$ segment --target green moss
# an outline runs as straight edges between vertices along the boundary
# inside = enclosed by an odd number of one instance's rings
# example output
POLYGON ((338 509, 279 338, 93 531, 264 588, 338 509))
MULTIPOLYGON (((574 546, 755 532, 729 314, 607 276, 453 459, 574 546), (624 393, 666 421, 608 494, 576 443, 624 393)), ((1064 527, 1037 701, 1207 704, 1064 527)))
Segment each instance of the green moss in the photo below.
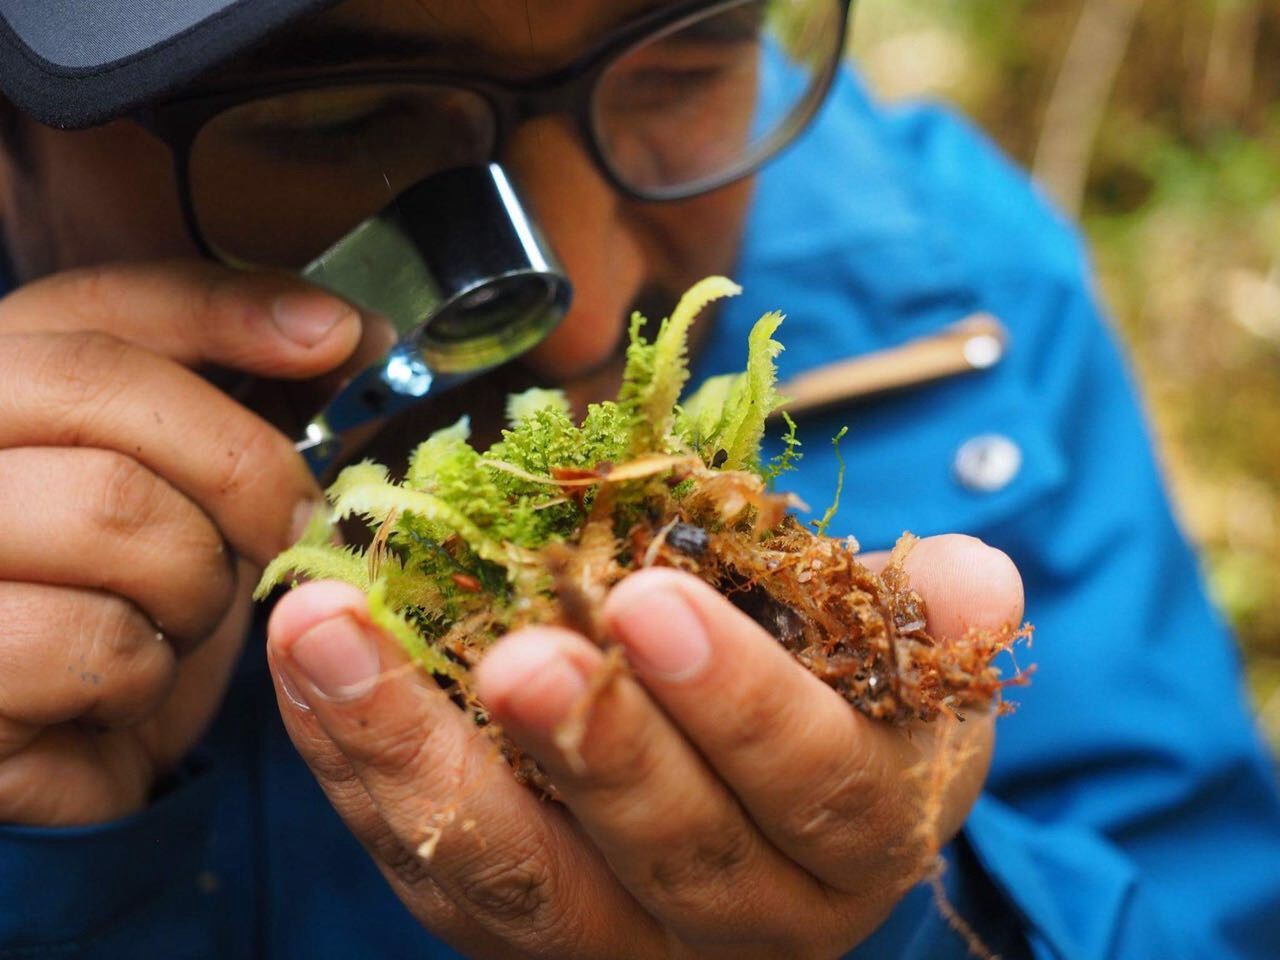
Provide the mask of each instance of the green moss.
POLYGON ((679 433, 710 462, 729 470, 750 469, 767 476, 769 472, 759 464, 760 449, 768 419, 784 402, 775 387, 777 377, 776 358, 784 347, 772 337, 784 319, 782 313, 770 313, 758 320, 749 337, 747 369, 743 373, 712 378, 687 401, 678 424, 679 433))
POLYGON ((848 433, 848 426, 841 429, 833 439, 832 443, 839 468, 833 502, 820 520, 813 522, 814 529, 819 536, 824 536, 830 524, 838 513, 844 485, 846 472, 846 464, 840 449, 840 443, 848 433))
MULTIPOLYGON (((456 665, 436 644, 465 618, 493 610, 494 622, 551 589, 545 565, 534 561, 534 552, 558 541, 575 541, 596 495, 594 486, 565 484, 564 479, 606 472, 621 464, 654 456, 700 456, 708 466, 753 470, 770 480, 798 459, 794 423, 784 439, 786 451, 771 464, 759 465, 766 420, 778 405, 775 359, 782 346, 772 339, 783 317, 769 313, 750 335, 745 372, 711 381, 681 408, 678 403, 688 380, 688 333, 698 314, 714 301, 741 291, 725 278, 710 278, 692 287, 650 342, 641 335, 648 321, 633 317, 623 386, 618 399, 591 405, 582 423, 574 423, 562 392, 540 389, 513 396, 508 403, 509 424, 500 441, 483 453, 472 447, 466 418, 426 439, 412 452, 404 482, 393 483, 385 466, 365 461, 343 470, 326 493, 332 509, 293 547, 271 563, 258 586, 258 597, 296 577, 345 580, 369 593, 371 616, 397 638, 411 657, 433 672, 454 676, 456 665), (332 545, 332 527, 349 516, 362 517, 376 533, 374 554, 332 545)), ((656 496, 679 499, 690 491, 689 483, 666 483, 670 470, 613 485, 612 517, 617 535, 646 515, 656 496)))

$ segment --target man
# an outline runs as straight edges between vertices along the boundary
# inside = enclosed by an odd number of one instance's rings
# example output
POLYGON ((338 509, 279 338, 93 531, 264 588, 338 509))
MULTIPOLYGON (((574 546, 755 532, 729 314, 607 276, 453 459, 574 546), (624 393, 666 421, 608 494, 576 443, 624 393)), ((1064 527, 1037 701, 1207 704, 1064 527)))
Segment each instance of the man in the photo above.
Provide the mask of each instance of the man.
MULTIPOLYGON (((1233 652, 1198 589, 1192 558, 1172 525, 1121 367, 1091 301, 1079 246, 1014 173, 962 125, 937 112, 881 113, 843 72, 809 133, 775 158, 823 89, 821 65, 837 57, 846 3, 344 2, 1 3, 4 92, 39 121, 92 128, 59 133, 15 112, 6 132, 2 215, 16 289, 0 305, 0 644, 0 956, 177 957, 647 957, 963 956, 970 945, 1006 956, 1263 956, 1280 935, 1280 809, 1270 768, 1244 714, 1233 652), (227 371, 301 386, 283 395, 299 411, 308 388, 381 343, 377 321, 279 271, 236 271, 213 261, 293 267, 352 226, 368 202, 449 164, 505 163, 568 267, 577 298, 560 328, 523 366, 582 402, 610 392, 626 308, 639 300, 668 302, 700 275, 731 272, 748 292, 720 314, 696 361, 700 378, 739 365, 748 322, 767 307, 790 312, 783 374, 905 341, 981 309, 1003 318, 1016 346, 998 370, 811 419, 799 494, 822 503, 837 469, 822 440, 852 420, 843 526, 878 548, 903 530, 981 534, 1018 563, 1040 633, 1035 681, 1001 729, 989 776, 992 720, 972 716, 935 831, 947 844, 944 883, 960 921, 947 922, 921 887, 919 764, 942 750, 929 729, 906 735, 858 717, 723 600, 670 571, 639 574, 613 592, 603 615, 635 668, 592 713, 580 768, 567 765, 548 737, 601 660, 581 636, 544 628, 505 638, 478 669, 480 697, 561 786, 565 808, 538 803, 512 781, 460 714, 369 625, 360 597, 330 583, 304 585, 276 605, 264 658, 247 599, 257 570, 304 526, 320 493, 289 442, 297 420, 227 371), (759 63, 808 41, 799 87, 761 81, 759 63), (588 104, 536 100, 522 80, 575 76, 588 104), (460 74, 517 95, 506 115, 460 74)), ((923 541, 908 567, 940 634, 1020 620, 1023 584, 1004 554, 963 537, 923 541)), ((481 408, 484 385, 458 400, 481 408)))

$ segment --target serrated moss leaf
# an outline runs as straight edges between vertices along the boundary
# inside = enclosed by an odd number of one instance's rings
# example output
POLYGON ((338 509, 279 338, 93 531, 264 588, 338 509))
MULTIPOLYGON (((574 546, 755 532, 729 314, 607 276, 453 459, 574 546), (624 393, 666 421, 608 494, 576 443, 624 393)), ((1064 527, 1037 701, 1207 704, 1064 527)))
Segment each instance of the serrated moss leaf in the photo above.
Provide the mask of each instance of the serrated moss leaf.
POLYGON ((276 587, 298 577, 314 580, 340 580, 367 591, 369 587, 368 569, 366 559, 353 548, 341 548, 328 543, 322 544, 301 542, 275 557, 265 569, 254 592, 254 599, 262 600, 276 587))
POLYGON ((710 277, 693 286, 682 298, 669 318, 663 321, 652 344, 640 345, 638 327, 632 322, 632 349, 628 351, 628 365, 620 403, 634 418, 631 454, 638 455, 647 452, 664 452, 673 429, 676 406, 688 380, 688 333, 693 323, 704 309, 715 301, 741 293, 741 287, 724 277, 710 277))

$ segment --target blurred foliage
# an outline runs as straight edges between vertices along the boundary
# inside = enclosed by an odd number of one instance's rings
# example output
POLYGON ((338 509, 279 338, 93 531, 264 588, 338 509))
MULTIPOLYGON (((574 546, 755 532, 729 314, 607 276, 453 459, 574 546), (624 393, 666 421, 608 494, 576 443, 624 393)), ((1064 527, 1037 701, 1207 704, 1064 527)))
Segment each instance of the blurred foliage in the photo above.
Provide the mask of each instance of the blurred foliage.
POLYGON ((1183 526, 1201 546, 1211 592, 1238 632, 1263 726, 1280 750, 1280 4, 1272 0, 859 0, 852 50, 876 89, 886 98, 935 97, 952 101, 977 121, 1082 223, 1092 243, 1103 297, 1131 350, 1183 526))

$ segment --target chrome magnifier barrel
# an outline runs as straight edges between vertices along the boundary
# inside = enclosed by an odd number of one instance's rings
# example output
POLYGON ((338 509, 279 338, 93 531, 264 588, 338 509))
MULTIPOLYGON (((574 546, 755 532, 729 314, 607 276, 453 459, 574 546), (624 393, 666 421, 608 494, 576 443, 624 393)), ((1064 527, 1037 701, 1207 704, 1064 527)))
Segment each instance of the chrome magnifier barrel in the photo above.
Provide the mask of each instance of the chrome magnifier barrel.
POLYGON ((352 378, 311 422, 296 445, 318 477, 342 454, 342 434, 407 409, 525 353, 544 339, 562 319, 572 298, 569 280, 500 165, 448 169, 418 183, 350 232, 303 269, 304 278, 339 295, 369 313, 380 315, 391 323, 399 340, 382 360, 352 378))

